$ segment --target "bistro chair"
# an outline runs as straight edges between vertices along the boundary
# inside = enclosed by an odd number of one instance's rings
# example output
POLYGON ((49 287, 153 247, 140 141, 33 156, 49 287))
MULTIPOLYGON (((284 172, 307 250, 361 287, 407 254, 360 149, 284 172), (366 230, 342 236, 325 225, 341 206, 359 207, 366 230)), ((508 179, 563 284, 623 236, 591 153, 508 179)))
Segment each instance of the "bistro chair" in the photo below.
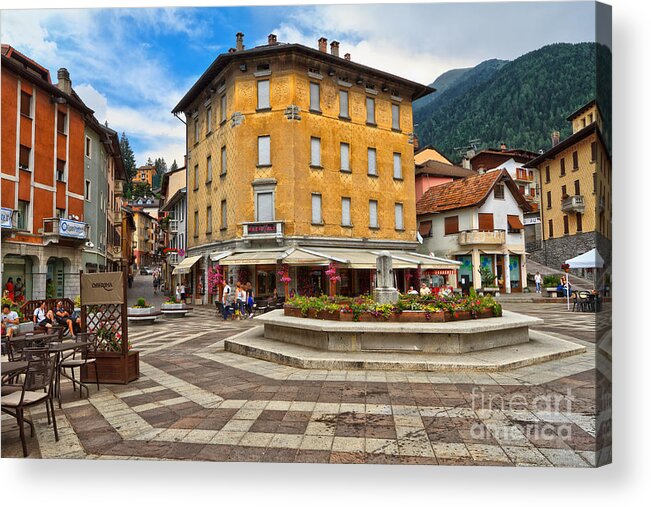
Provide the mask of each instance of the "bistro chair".
POLYGON ((254 307, 254 314, 257 315, 263 314, 267 312, 269 308, 268 299, 264 298, 257 298, 254 307))
POLYGON ((76 343, 86 343, 86 346, 74 351, 63 358, 60 364, 61 371, 61 375, 71 380, 73 385, 73 390, 76 390, 76 385, 80 386, 80 398, 82 398, 82 388, 86 389, 87 395, 89 397, 89 389, 81 380, 81 369, 91 364, 95 365, 95 373, 97 390, 100 391, 98 372, 96 365, 96 353, 99 345, 98 338, 96 333, 79 333, 75 338, 76 343), (79 381, 76 380, 74 371, 79 367, 79 381), (65 372, 69 368, 71 376, 66 375, 65 372))
POLYGON ((56 356, 49 356, 45 350, 38 353, 34 351, 28 351, 28 355, 34 359, 29 362, 21 389, 1 397, 1 408, 3 412, 13 416, 17 419, 24 457, 28 456, 24 427, 25 420, 30 425, 32 438, 34 434, 34 424, 24 418, 24 409, 33 407, 41 403, 46 403, 46 410, 48 414, 48 426, 50 422, 50 412, 56 441, 59 440, 55 417, 53 399, 52 395, 56 356))
POLYGON ((591 311, 592 309, 592 305, 590 295, 591 294, 587 291, 580 291, 578 295, 579 299, 581 302, 581 310, 584 311, 591 311))

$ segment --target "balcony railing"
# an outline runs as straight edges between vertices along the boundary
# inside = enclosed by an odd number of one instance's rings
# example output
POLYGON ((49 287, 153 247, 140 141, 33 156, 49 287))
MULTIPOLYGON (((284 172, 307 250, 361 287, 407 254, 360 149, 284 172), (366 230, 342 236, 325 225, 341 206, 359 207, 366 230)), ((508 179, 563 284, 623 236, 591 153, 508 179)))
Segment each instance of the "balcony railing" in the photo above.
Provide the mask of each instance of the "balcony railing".
POLYGON ((563 212, 568 213, 583 213, 585 209, 585 204, 583 195, 574 195, 572 196, 567 196, 561 200, 561 208, 563 212))
POLYGON ((517 169, 513 180, 518 181, 529 182, 533 181, 533 173, 529 173, 526 171, 517 169))
POLYGON ((89 236, 89 226, 87 223, 74 220, 65 219, 56 217, 43 219, 43 238, 52 242, 59 242, 60 239, 83 241, 87 240, 89 236))
POLYGON ((122 180, 115 180, 114 191, 114 195, 118 197, 124 196, 123 195, 123 191, 124 187, 123 182, 122 180))
POLYGON ((481 231, 479 230, 468 230, 464 231, 459 231, 458 240, 459 245, 501 245, 505 243, 506 239, 506 235, 504 230, 481 231))
POLYGON ((249 222, 243 223, 243 237, 252 239, 259 238, 266 238, 270 237, 283 238, 283 222, 279 221, 270 221, 268 222, 249 222))

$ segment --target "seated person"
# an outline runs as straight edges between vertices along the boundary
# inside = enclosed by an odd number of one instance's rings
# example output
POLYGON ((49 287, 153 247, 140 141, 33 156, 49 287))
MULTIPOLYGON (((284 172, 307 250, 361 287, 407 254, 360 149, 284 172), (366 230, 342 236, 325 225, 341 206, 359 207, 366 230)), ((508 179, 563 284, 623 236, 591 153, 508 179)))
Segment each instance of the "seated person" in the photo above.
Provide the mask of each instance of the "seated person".
POLYGON ((20 321, 17 313, 11 310, 10 304, 2 304, 2 327, 8 339, 18 333, 19 329, 19 325, 20 321))
POLYGON ((74 328, 73 326, 74 322, 70 315, 63 307, 63 303, 58 300, 54 314, 56 320, 60 325, 68 327, 68 329, 72 337, 75 337, 74 328))
POLYGON ((52 310, 48 310, 45 301, 43 301, 40 306, 35 309, 33 316, 33 321, 35 326, 49 328, 53 327, 54 317, 52 310))

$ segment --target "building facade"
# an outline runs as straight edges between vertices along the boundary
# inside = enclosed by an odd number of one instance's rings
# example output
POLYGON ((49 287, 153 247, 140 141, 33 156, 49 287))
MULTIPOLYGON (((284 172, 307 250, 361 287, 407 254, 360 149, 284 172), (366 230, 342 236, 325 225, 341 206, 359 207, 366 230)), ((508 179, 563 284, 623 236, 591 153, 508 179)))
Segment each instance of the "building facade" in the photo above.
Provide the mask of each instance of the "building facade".
POLYGON ((461 263, 456 280, 447 280, 463 289, 474 288, 479 289, 487 285, 482 282, 481 269, 487 270, 495 276, 495 285, 502 293, 521 292, 527 285, 526 257, 523 219, 524 213, 530 210, 530 206, 519 191, 517 186, 506 170, 500 170, 470 177, 430 188, 417 203, 419 228, 424 239, 422 249, 424 253, 455 260, 461 263))
POLYGON ((431 187, 471 176, 476 174, 473 170, 434 160, 427 160, 422 163, 416 165, 415 172, 415 178, 416 200, 420 199, 425 192, 431 187))
POLYGON ((165 247, 163 253, 163 260, 162 271, 168 287, 174 287, 183 280, 183 275, 172 275, 174 268, 185 258, 187 249, 187 230, 186 225, 187 207, 186 170, 185 166, 176 170, 165 173, 162 179, 160 209, 163 216, 162 228, 165 235, 165 247))
POLYGON ((136 169, 135 174, 132 175, 131 183, 146 183, 150 188, 153 183, 153 179, 156 169, 154 165, 146 164, 136 169))
MULTIPOLYGON (((556 268, 569 259, 596 247, 601 239, 610 242, 612 230, 612 202, 611 185, 612 177, 611 156, 602 134, 602 120, 596 101, 591 101, 567 118, 573 124, 573 134, 525 165, 525 167, 538 169, 541 180, 541 197, 540 210, 543 238, 543 249, 535 254, 534 260, 556 268)), ((605 262, 610 263, 607 252, 602 248, 605 262)))
POLYGON ((1 132, 2 282, 4 288, 10 276, 15 282, 19 277, 24 286, 24 299, 42 298, 46 296, 73 297, 79 293, 79 270, 83 268, 82 249, 88 239, 89 227, 85 219, 84 199, 85 121, 93 112, 84 105, 73 89, 67 69, 58 69, 58 83, 53 84, 48 70, 10 46, 2 45, 2 128, 1 132))
MULTIPOLYGON (((270 34, 268 44, 245 51, 242 34, 238 34, 237 47, 218 57, 173 110, 173 114, 184 114, 187 130, 187 232, 188 258, 176 270, 192 273, 191 287, 206 286, 205 274, 212 261, 229 267, 232 278, 253 281, 259 295, 272 294, 279 265, 288 262, 287 248, 315 248, 416 250, 416 237, 412 101, 433 91, 428 87, 355 63, 346 55, 339 57, 339 42, 333 42, 328 53, 326 39, 319 39, 317 50, 298 44, 281 44, 270 34), (271 254, 254 259, 255 252, 265 248, 271 254), (237 265, 228 255, 241 255, 237 265), (275 256, 273 249, 284 252, 275 256)), ((300 291, 307 285, 326 292, 325 272, 329 263, 342 258, 328 254, 312 265, 290 266, 291 288, 300 291)), ((370 273, 351 273, 346 290, 363 292, 370 289, 370 273)))

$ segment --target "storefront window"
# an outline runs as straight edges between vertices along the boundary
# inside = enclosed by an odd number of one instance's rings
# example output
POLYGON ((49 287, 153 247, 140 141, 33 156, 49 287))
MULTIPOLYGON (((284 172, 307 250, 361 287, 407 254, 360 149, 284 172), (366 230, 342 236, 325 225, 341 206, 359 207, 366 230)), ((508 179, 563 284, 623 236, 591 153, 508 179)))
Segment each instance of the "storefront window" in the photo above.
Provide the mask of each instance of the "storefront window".
POLYGON ((520 256, 512 255, 509 258, 510 281, 512 289, 516 289, 521 288, 520 268, 520 256))
POLYGON ((258 266, 256 277, 256 296, 262 297, 267 296, 271 297, 276 286, 276 270, 275 266, 266 267, 258 266))

